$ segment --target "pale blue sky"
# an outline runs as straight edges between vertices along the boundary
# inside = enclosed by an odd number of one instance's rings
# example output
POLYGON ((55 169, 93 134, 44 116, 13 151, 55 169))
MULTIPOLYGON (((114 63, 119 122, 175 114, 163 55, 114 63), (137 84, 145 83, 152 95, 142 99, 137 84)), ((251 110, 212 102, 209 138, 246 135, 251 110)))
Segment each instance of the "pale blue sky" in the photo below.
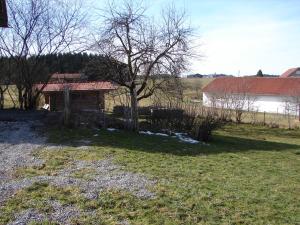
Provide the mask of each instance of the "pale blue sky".
MULTIPOLYGON (((166 6, 170 3, 174 3, 179 8, 184 8, 193 27, 197 28, 197 32, 200 37, 197 41, 201 45, 197 51, 204 56, 201 60, 193 60, 191 66, 190 73, 224 73, 236 75, 243 75, 256 74, 258 69, 262 69, 264 73, 275 74, 280 74, 290 67, 296 67, 300 66, 300 0, 178 0, 174 1, 170 0, 150 0, 145 2, 149 7, 149 14, 158 15, 162 7, 166 6)), ((96 1, 99 8, 103 7, 105 1, 96 1)))

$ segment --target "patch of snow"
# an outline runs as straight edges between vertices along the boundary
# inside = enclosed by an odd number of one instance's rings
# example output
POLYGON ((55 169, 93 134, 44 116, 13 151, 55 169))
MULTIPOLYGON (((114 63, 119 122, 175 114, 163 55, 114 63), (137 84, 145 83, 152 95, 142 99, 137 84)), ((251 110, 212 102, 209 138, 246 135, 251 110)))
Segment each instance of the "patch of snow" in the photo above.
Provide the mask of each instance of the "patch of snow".
POLYGON ((138 133, 142 134, 149 135, 154 135, 154 133, 150 131, 141 131, 138 133))
MULTIPOLYGON (((172 136, 170 137, 177 138, 181 141, 186 143, 195 144, 201 143, 197 140, 193 139, 189 137, 187 133, 175 133, 174 132, 175 136, 172 136)), ((169 135, 164 133, 156 133, 149 131, 141 131, 138 133, 148 135, 153 135, 160 136, 169 137, 169 135)))
POLYGON ((48 104, 44 104, 44 107, 43 105, 42 109, 49 110, 50 110, 50 105, 48 104))
POLYGON ((160 136, 165 136, 165 137, 169 136, 169 135, 162 133, 155 133, 155 135, 160 136))
POLYGON ((199 142, 199 141, 186 136, 188 134, 184 133, 175 133, 175 136, 181 141, 187 143, 194 144, 198 144, 199 142))
POLYGON ((112 131, 110 132, 117 131, 119 130, 115 128, 107 128, 107 131, 112 131))
POLYGON ((150 131, 141 131, 138 133, 147 135, 151 135, 162 136, 167 137, 170 135, 163 133, 154 133, 150 131))

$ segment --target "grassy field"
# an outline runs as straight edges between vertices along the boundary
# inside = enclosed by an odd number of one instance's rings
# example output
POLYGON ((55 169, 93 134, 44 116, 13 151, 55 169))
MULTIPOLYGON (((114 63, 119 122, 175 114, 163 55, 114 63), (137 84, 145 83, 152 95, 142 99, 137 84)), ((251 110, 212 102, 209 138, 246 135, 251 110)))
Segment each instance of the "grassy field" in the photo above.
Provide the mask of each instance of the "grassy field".
POLYGON ((6 91, 4 95, 4 106, 5 108, 9 108, 18 107, 18 101, 17 90, 15 86, 13 85, 12 85, 9 87, 9 91, 6 91))
POLYGON ((119 190, 109 190, 101 193, 98 200, 87 200, 79 195, 79 190, 70 188, 57 188, 44 184, 36 184, 32 187, 19 192, 0 209, 0 224, 4 224, 11 219, 13 213, 35 206, 42 211, 50 211, 44 201, 50 198, 59 201, 63 204, 70 204, 75 205, 82 209, 96 210, 96 217, 78 219, 74 224, 116 224, 125 219, 131 224, 260 224, 300 224, 300 130, 271 129, 263 127, 247 125, 229 125, 218 130, 215 134, 213 142, 208 145, 200 144, 193 145, 181 143, 174 139, 166 137, 146 136, 123 132, 98 131, 99 137, 94 137, 95 131, 87 130, 52 130, 49 134, 49 141, 57 143, 69 143, 79 139, 92 140, 93 149, 89 150, 75 150, 71 148, 49 152, 41 151, 35 155, 46 160, 45 167, 20 169, 15 176, 23 177, 47 174, 55 174, 59 169, 67 167, 72 160, 94 160, 112 157, 116 164, 122 165, 129 171, 141 173, 152 179, 157 180, 157 184, 151 189, 157 196, 153 199, 143 200, 119 190))
POLYGON ((184 86, 184 94, 185 98, 189 99, 193 99, 202 100, 202 88, 211 82, 214 78, 185 78, 181 80, 184 86))

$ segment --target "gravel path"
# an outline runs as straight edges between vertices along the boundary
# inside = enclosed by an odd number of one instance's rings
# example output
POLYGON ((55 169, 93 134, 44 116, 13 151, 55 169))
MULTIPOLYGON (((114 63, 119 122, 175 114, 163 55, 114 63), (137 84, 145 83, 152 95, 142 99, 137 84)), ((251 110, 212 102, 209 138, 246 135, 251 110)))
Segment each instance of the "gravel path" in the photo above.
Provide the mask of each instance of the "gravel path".
POLYGON ((28 209, 16 214, 15 216, 15 220, 7 225, 22 225, 29 224, 33 222, 37 222, 42 223, 43 221, 47 221, 47 220, 55 223, 67 225, 71 224, 71 220, 79 216, 80 216, 80 211, 78 208, 71 206, 63 206, 60 202, 51 200, 50 202, 50 200, 44 203, 47 205, 51 205, 52 211, 46 215, 42 213, 35 209, 28 209))
POLYGON ((37 121, 33 122, 1 122, 0 120, 0 184, 10 178, 11 173, 14 169, 18 167, 40 165, 42 161, 33 157, 31 154, 33 150, 42 147, 45 142, 45 138, 41 137, 35 132, 33 132, 33 129, 41 125, 37 121))
MULTIPOLYGON (((83 196, 89 199, 97 199, 100 192, 112 188, 130 192, 139 198, 144 199, 156 197, 153 193, 147 189, 152 186, 157 182, 148 179, 143 175, 125 171, 122 167, 113 163, 112 159, 107 159, 96 161, 73 161, 68 167, 58 172, 53 176, 38 176, 29 178, 15 179, 11 176, 12 172, 18 167, 29 167, 43 164, 43 161, 32 156, 32 152, 37 149, 45 149, 49 151, 60 150, 65 146, 59 146, 47 145, 45 139, 39 136, 34 130, 39 124, 36 122, 0 122, 0 206, 8 199, 14 195, 17 191, 30 186, 37 182, 45 182, 58 187, 75 187, 80 189, 83 196), (83 174, 83 177, 75 177, 74 173, 81 173, 84 169, 92 172, 89 174, 83 174)), ((28 224, 33 221, 38 222, 47 220, 61 224, 67 224, 70 219, 75 218, 83 214, 78 209, 72 206, 63 206, 58 202, 53 201, 48 203, 53 207, 54 211, 46 215, 39 212, 35 209, 28 209, 22 212, 16 212, 14 221, 9 224, 28 224)), ((83 143, 77 149, 89 149, 88 143, 83 143)))

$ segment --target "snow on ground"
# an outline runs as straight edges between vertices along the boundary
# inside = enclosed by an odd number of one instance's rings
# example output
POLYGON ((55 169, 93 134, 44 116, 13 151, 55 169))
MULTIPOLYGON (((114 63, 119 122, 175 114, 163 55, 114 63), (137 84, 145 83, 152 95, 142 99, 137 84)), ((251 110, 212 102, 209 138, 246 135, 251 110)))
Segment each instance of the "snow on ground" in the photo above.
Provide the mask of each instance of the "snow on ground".
POLYGON ((118 129, 114 128, 107 128, 107 131, 112 131, 110 132, 118 131, 118 129))
MULTIPOLYGON (((172 137, 176 137, 181 141, 183 142, 192 144, 196 144, 201 143, 197 140, 193 139, 189 137, 188 136, 186 133, 174 133, 175 136, 170 136, 172 137)), ((141 131, 138 133, 146 135, 153 135, 160 136, 169 137, 169 135, 164 133, 156 133, 149 131, 141 131)))

